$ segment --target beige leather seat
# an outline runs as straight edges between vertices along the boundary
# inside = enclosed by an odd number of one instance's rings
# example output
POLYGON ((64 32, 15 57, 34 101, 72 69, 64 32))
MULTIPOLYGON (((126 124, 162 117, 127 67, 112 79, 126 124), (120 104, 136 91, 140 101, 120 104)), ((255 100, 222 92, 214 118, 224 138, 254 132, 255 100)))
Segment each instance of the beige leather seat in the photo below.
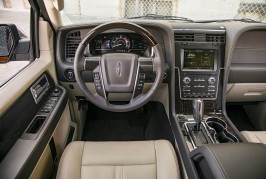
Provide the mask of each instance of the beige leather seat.
POLYGON ((86 142, 78 141, 70 143, 65 150, 62 156, 59 166, 57 176, 58 179, 81 179, 85 178, 98 179, 161 179, 176 179, 180 178, 178 164, 175 152, 170 142, 163 140, 159 140, 155 141, 110 142, 86 142))
POLYGON ((257 143, 262 143, 266 144, 266 131, 242 131, 241 133, 245 138, 248 142, 257 143))

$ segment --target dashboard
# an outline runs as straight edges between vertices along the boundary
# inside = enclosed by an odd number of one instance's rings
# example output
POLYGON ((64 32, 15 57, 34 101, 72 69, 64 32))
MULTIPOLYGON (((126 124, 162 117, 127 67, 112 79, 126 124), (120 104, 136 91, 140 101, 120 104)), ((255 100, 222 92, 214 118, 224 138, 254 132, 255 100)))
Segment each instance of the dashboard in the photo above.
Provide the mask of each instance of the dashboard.
MULTIPOLYGON (((175 73, 170 75, 175 79, 175 87, 174 91, 177 101, 190 99, 196 96, 201 97, 203 96, 212 100, 221 100, 222 96, 222 91, 226 87, 221 83, 225 83, 227 86, 227 101, 257 101, 262 99, 266 99, 266 92, 259 96, 251 95, 256 94, 266 87, 260 85, 265 83, 265 65, 264 58, 266 46, 265 41, 265 29, 264 25, 241 23, 208 23, 204 24, 188 23, 148 21, 133 21, 148 30, 155 38, 163 52, 168 68, 175 73), (231 69, 227 75, 228 81, 223 82, 223 77, 227 71, 223 70, 230 66, 231 69), (195 89, 195 94, 191 94, 191 90, 195 89), (246 89, 242 88, 243 84, 248 87, 246 89), (246 91, 252 88, 252 91, 246 91), (204 92, 209 89, 209 92, 204 92)), ((114 29, 102 33, 96 36, 89 44, 85 51, 85 56, 99 56, 108 53, 133 53, 142 56, 150 56, 152 48, 141 35, 125 29, 114 29)), ((60 82, 75 83, 73 64, 76 49, 81 42, 93 28, 101 23, 93 24, 66 26, 59 29, 57 34, 56 57, 57 69, 60 82)), ((92 82, 93 79, 91 74, 86 74, 85 82, 92 82)), ((186 105, 180 104, 176 104, 176 108, 181 109, 186 105)))
POLYGON ((108 53, 132 53, 137 54, 141 56, 147 56, 149 55, 150 47, 146 40, 140 35, 135 33, 104 33, 97 35, 89 44, 89 55, 100 55, 108 53))

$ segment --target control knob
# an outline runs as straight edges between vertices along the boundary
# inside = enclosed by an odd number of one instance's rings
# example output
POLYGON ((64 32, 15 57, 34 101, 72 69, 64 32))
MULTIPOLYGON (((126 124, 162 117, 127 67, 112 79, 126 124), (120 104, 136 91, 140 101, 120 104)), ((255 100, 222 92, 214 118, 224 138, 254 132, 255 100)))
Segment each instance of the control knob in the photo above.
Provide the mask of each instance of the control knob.
POLYGON ((191 79, 188 77, 184 77, 183 80, 184 84, 186 84, 186 85, 190 83, 191 79))
POLYGON ((209 77, 208 82, 210 84, 214 84, 215 82, 215 78, 213 77, 209 77))

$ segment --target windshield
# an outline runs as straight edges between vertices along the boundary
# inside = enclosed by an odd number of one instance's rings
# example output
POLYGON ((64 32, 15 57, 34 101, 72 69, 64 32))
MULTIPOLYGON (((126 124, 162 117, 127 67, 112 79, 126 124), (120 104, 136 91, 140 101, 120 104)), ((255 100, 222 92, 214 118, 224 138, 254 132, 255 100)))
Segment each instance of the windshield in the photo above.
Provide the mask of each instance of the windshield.
POLYGON ((113 20, 144 16, 148 14, 152 14, 166 16, 176 16, 185 17, 195 21, 200 20, 239 19, 247 18, 262 22, 266 22, 266 0, 110 0, 65 0, 65 7, 62 13, 63 15, 63 20, 64 24, 86 23, 86 22, 104 20, 113 20))

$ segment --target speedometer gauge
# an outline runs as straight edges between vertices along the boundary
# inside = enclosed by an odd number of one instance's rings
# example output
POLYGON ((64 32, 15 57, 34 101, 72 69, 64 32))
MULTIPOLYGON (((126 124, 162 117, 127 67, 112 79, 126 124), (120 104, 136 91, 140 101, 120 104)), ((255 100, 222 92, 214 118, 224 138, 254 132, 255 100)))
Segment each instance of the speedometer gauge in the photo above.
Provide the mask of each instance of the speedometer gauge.
POLYGON ((117 35, 113 36, 113 37, 111 41, 111 48, 114 50, 118 51, 123 52, 127 51, 130 47, 130 41, 128 37, 124 35, 117 35))

